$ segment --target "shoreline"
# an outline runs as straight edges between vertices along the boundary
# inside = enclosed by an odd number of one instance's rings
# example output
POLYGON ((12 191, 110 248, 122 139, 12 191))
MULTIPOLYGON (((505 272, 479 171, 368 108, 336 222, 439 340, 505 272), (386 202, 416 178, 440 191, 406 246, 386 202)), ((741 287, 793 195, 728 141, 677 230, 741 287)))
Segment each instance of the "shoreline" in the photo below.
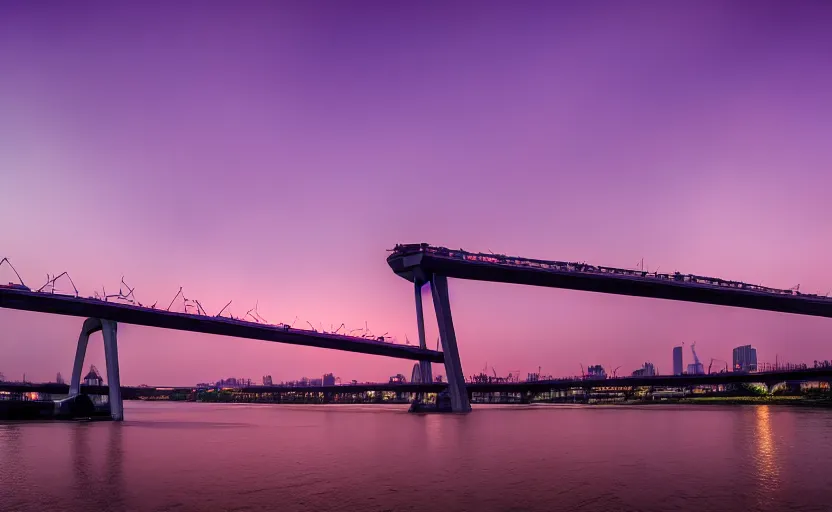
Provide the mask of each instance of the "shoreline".
POLYGON ((666 405, 777 405, 799 407, 826 408, 832 408, 832 398, 808 398, 800 396, 766 397, 703 397, 683 398, 667 400, 635 400, 611 403, 585 404, 589 405, 643 405, 648 406, 653 405, 657 406, 666 405))

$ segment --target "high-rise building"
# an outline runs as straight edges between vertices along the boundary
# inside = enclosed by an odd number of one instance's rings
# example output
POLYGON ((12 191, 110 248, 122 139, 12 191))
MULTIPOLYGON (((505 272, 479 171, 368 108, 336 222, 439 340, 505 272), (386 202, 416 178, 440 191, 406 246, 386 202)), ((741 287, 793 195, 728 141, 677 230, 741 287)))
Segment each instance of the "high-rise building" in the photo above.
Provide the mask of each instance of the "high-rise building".
POLYGON ((744 346, 740 346, 733 349, 733 371, 738 372, 748 372, 757 370, 757 350, 750 345, 746 345, 744 346))
POLYGON ((333 374, 332 373, 328 373, 323 375, 323 386, 334 386, 335 384, 335 378, 333 374))
POLYGON ((682 375, 684 369, 683 362, 683 346, 678 346, 673 348, 673 375, 682 375))
POLYGON ((273 384, 273 380, 271 375, 267 375, 262 377, 263 386, 272 386, 273 384))

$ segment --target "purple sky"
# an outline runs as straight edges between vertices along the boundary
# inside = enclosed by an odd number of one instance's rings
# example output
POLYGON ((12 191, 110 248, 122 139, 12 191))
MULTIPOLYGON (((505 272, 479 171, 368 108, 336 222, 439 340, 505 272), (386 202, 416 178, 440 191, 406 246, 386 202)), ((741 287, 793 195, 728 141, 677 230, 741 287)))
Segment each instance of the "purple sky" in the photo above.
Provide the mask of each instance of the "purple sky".
MULTIPOLYGON (((0 257, 9 256, 30 286, 67 269, 85 296, 104 285, 114 292, 123 273, 143 303, 168 303, 180 286, 214 313, 233 298, 232 312, 240 316, 257 301, 267 320, 360 327, 417 339, 411 287, 387 268, 385 251, 398 242, 425 242, 457 248, 634 268, 642 257, 649 270, 692 272, 823 294, 832 290, 832 34, 832 5, 828 2, 141 2, 137 3, 4 1, 0 7, 0 257)), ((451 281, 453 311, 466 375, 492 364, 500 375, 510 371, 579 374, 579 364, 604 364, 629 372, 648 359, 669 372, 672 345, 696 341, 701 359, 730 359, 732 346, 753 343, 761 361, 832 359, 832 321, 711 306, 494 284, 451 281)), ((333 372, 345 379, 375 380, 410 371, 409 361, 122 325, 119 333, 122 379, 125 384, 185 385, 229 375, 282 380, 333 372)), ((51 380, 59 370, 68 378, 81 319, 0 310, 0 369, 9 379, 51 380)), ((104 368, 100 337, 90 347, 88 361, 104 368)), ((428 340, 436 340, 435 318, 428 316, 428 340)), ((4 267, 0 279, 8 282, 14 275, 4 267)))

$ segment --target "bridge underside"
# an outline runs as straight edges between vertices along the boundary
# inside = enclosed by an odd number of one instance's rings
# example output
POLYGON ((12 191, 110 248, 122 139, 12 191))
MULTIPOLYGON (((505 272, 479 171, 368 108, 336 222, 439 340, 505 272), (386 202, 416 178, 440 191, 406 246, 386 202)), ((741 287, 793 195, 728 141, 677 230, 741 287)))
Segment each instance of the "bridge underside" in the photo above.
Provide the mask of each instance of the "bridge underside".
POLYGON ((437 274, 452 278, 556 288, 710 304, 832 318, 832 300, 804 295, 779 295, 757 292, 736 288, 690 284, 664 279, 654 279, 650 277, 629 277, 611 274, 561 271, 523 266, 500 265, 440 256, 427 252, 414 251, 409 253, 393 254, 387 260, 390 267, 399 276, 410 281, 419 280, 420 276, 437 274))
POLYGON ((171 312, 162 310, 67 296, 0 288, 0 308, 13 309, 89 318, 99 318, 121 323, 266 341, 414 360, 440 363, 444 361, 443 353, 425 348, 398 344, 363 338, 321 333, 242 321, 226 318, 171 312))
POLYGON ((423 283, 430 282, 445 356, 445 366, 453 410, 458 413, 470 410, 448 300, 447 278, 518 284, 711 304, 832 318, 832 300, 817 296, 781 293, 775 290, 761 291, 762 287, 705 278, 694 278, 686 281, 663 275, 650 276, 646 273, 607 268, 593 267, 587 272, 584 264, 576 264, 583 270, 573 271, 574 264, 470 253, 432 247, 427 244, 415 244, 396 247, 386 261, 397 275, 414 283, 417 291, 417 315, 421 337, 423 332, 420 290, 423 283))

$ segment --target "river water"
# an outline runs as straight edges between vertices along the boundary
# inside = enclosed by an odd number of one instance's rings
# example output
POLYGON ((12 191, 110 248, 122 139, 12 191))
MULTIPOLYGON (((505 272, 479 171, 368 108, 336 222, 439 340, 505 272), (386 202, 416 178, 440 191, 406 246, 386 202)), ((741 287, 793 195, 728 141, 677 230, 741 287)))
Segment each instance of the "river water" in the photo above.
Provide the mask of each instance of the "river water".
POLYGON ((126 402, 124 423, 0 423, 0 511, 330 511, 739 511, 832 511, 832 411, 772 406, 479 406, 469 415, 411 415, 399 406, 309 406, 126 402))

